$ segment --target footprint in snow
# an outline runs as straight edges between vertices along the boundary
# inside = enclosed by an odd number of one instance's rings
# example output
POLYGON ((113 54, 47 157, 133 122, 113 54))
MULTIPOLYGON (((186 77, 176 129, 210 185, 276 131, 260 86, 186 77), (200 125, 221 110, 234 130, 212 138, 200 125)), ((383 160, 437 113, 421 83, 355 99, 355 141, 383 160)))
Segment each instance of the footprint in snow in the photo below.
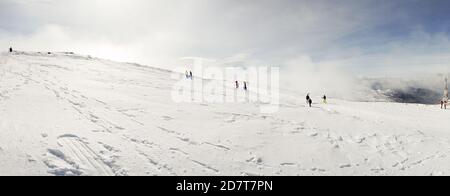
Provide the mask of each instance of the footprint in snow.
POLYGON ((317 137, 318 135, 318 133, 312 133, 308 135, 311 137, 317 137))
POLYGON ((174 120, 173 119, 173 118, 169 116, 162 116, 161 118, 166 121, 174 120))

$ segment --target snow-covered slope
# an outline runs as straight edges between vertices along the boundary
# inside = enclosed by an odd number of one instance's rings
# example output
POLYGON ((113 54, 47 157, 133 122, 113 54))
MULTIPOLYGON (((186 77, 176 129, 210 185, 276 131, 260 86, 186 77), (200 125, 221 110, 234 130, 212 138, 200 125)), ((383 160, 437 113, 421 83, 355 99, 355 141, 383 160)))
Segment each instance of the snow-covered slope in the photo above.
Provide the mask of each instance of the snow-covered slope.
POLYGON ((331 99, 329 105, 317 104, 312 108, 305 107, 303 95, 283 93, 280 112, 268 115, 259 113, 259 106, 254 103, 227 103, 221 104, 199 103, 174 103, 170 97, 174 80, 170 79, 170 72, 133 64, 119 63, 65 53, 52 54, 26 53, 1 54, 0 65, 0 175, 450 175, 450 111, 445 111, 433 106, 411 104, 351 102, 331 99))

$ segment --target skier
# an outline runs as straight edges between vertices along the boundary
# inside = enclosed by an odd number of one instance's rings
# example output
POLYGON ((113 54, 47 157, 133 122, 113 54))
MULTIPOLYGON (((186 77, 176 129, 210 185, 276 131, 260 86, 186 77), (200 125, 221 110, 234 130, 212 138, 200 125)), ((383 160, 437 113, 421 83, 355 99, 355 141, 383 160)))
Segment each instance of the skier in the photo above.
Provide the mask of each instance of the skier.
POLYGON ((187 70, 186 71, 185 73, 186 79, 189 79, 189 74, 187 70))
POLYGON ((244 82, 244 90, 247 91, 248 90, 247 83, 248 82, 244 82))
POLYGON ((327 104, 327 96, 325 94, 323 97, 323 103, 326 104, 327 104))
POLYGON ((441 107, 441 109, 444 109, 444 101, 442 100, 440 101, 441 107))
POLYGON ((236 89, 239 89, 239 83, 240 82, 236 81, 235 82, 236 89))
POLYGON ((308 105, 310 98, 310 94, 308 93, 306 97, 306 102, 308 105))
POLYGON ((191 80, 193 79, 193 74, 191 70, 189 75, 191 80))
POLYGON ((13 52, 13 48, 11 46, 9 49, 10 54, 11 53, 13 52))
POLYGON ((445 78, 445 85, 444 92, 444 96, 441 102, 441 108, 444 107, 442 108, 447 109, 447 105, 449 100, 449 96, 448 83, 448 78, 445 78))
POLYGON ((313 100, 311 99, 308 100, 309 106, 310 107, 312 107, 313 100))

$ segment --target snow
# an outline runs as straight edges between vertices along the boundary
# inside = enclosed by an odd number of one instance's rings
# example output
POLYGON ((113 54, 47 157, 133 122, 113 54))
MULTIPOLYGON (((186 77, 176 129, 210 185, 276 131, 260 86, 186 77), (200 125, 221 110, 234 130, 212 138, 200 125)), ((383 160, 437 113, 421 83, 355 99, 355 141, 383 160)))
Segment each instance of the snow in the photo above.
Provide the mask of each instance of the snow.
MULTIPOLYGON (((442 110, 437 105, 428 105, 370 102, 358 102, 330 99, 328 105, 316 103, 312 108, 305 107, 304 96, 281 91, 280 111, 273 114, 262 114, 257 103, 174 103, 171 98, 172 87, 178 81, 171 79, 169 71, 127 63, 121 63, 68 53, 30 53, 20 52, 15 54, 3 53, 0 60, 0 175, 150 175, 369 175, 450 175, 450 111, 442 110)), ((318 95, 314 100, 321 100, 318 95)))

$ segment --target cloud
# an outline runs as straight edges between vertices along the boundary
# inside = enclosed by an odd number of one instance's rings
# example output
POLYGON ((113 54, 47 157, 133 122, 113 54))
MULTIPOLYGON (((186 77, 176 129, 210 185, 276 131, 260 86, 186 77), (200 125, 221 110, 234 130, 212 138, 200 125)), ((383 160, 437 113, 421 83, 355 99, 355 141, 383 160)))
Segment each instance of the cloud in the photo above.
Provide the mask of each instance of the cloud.
POLYGON ((400 70, 412 65, 423 69, 425 63, 434 64, 434 67, 445 66, 450 50, 446 29, 437 27, 447 24, 445 19, 435 25, 427 19, 431 16, 446 16, 433 13, 441 13, 446 4, 433 0, 436 4, 430 4, 419 1, 394 1, 346 0, 337 2, 321 0, 261 0, 257 1, 249 0, 169 0, 165 1, 153 0, 18 0, 2 0, 0 4, 0 44, 5 45, 12 45, 21 50, 67 50, 116 60, 137 62, 162 67, 176 64, 178 59, 188 56, 200 57, 214 61, 218 65, 266 65, 287 66, 291 60, 306 57, 310 59, 314 66, 327 64, 342 72, 363 74, 382 73, 394 68, 400 70))
POLYGON ((356 73, 374 76, 380 75, 385 76, 409 76, 422 73, 432 74, 433 73, 446 73, 450 72, 450 66, 448 62, 450 62, 450 42, 448 33, 441 32, 431 33, 425 31, 420 26, 400 39, 391 41, 382 45, 370 46, 360 46, 352 48, 350 54, 346 58, 334 59, 328 61, 342 65, 346 68, 356 73))

